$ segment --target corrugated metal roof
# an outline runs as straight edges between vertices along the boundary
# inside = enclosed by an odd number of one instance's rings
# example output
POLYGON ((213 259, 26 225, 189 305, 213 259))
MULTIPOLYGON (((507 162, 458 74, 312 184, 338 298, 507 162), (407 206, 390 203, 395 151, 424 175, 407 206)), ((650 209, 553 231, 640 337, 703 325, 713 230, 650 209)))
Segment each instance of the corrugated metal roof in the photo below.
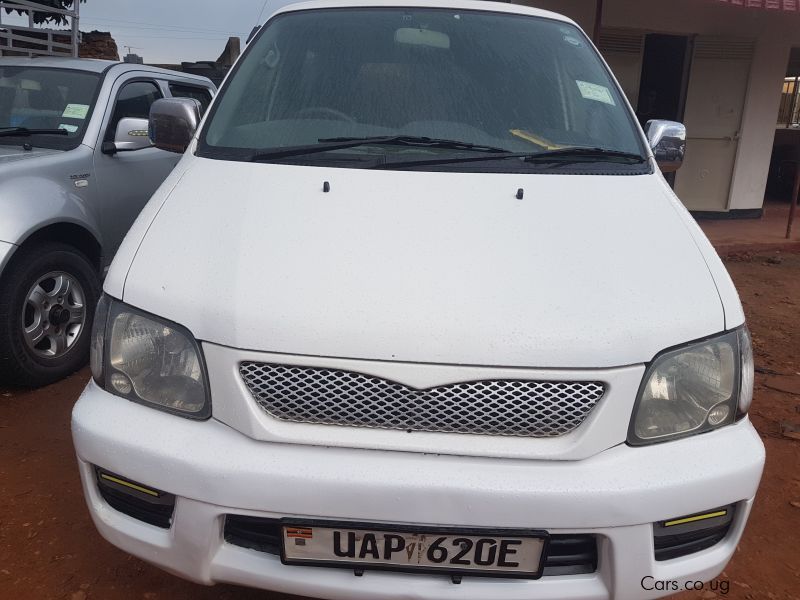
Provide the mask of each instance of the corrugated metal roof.
POLYGON ((800 0, 715 0, 721 2, 745 8, 773 10, 800 13, 800 0))

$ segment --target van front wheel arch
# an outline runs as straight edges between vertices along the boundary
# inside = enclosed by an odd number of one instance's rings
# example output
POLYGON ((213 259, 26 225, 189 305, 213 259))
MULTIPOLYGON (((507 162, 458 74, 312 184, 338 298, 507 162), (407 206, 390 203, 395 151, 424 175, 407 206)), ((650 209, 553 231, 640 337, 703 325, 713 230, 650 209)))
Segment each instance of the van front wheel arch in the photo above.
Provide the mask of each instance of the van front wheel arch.
POLYGON ((29 387, 37 387, 55 382, 83 367, 87 363, 92 322, 100 288, 96 268, 85 255, 71 246, 58 242, 46 242, 20 248, 3 273, 0 288, 0 382, 29 387))

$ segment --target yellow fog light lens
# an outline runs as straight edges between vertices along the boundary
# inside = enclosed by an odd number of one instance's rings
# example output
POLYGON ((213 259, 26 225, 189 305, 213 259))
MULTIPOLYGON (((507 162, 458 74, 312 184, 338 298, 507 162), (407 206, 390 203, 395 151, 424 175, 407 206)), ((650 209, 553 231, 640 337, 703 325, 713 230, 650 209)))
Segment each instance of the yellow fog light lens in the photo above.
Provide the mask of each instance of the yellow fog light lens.
POLYGON ((714 518, 726 516, 728 511, 725 508, 717 511, 686 517, 664 522, 663 526, 668 527, 691 523, 702 521, 714 518))
POLYGON ((145 494, 155 497, 159 497, 161 494, 157 491, 149 489, 145 487, 106 473, 100 473, 100 478, 102 479, 145 494))

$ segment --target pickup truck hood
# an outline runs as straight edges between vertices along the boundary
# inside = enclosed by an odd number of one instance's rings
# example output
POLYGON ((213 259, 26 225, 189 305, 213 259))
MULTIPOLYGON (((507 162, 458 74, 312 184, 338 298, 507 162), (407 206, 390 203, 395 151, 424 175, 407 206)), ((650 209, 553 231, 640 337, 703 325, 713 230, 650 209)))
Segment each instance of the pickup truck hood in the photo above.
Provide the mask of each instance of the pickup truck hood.
POLYGON ((646 362, 663 349, 725 330, 725 313, 712 276, 687 227, 668 198, 660 176, 620 176, 468 174, 375 171, 241 163, 191 158, 191 164, 154 219, 129 269, 124 289, 124 301, 188 327, 198 339, 236 348, 283 353, 394 361, 560 368, 610 367, 646 362), (516 199, 517 188, 524 188, 524 200, 516 199), (324 181, 330 182, 330 193, 322 193, 324 181))
POLYGON ((0 165, 11 162, 21 160, 44 156, 52 154, 63 152, 60 150, 34 148, 29 151, 24 150, 21 145, 0 145, 0 165))

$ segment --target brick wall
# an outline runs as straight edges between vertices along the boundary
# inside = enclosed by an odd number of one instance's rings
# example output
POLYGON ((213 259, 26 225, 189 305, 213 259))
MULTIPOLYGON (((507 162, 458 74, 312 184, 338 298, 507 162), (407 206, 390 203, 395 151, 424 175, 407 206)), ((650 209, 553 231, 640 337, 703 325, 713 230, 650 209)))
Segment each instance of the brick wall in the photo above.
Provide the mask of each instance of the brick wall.
POLYGON ((120 59, 117 45, 114 39, 109 32, 92 31, 87 33, 82 33, 82 40, 79 50, 79 56, 82 58, 92 58, 118 61, 120 59))

